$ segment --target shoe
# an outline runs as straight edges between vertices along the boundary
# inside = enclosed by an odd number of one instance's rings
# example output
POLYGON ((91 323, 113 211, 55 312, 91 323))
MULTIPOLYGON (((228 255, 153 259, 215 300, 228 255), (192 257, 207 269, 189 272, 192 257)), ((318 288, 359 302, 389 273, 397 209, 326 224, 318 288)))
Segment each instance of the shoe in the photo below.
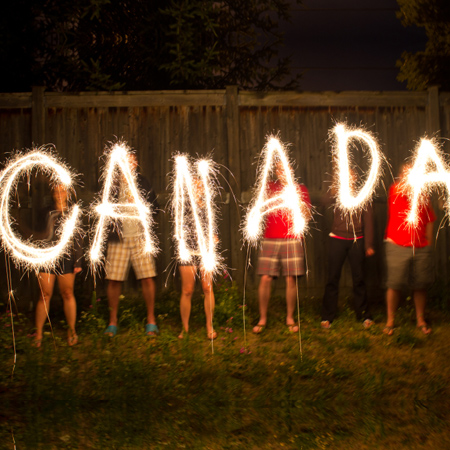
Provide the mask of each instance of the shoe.
POLYGON ((218 336, 218 335, 216 331, 211 331, 213 332, 207 333, 207 339, 210 340, 215 340, 218 336))
POLYGON ((266 326, 265 324, 258 324, 254 327, 253 328, 253 333, 256 334, 260 334, 265 330, 266 326))
POLYGON ((106 329, 103 334, 108 336, 112 338, 116 336, 118 328, 114 325, 109 325, 106 329))
POLYGON ((392 326, 388 326, 386 325, 383 330, 383 333, 388 336, 392 336, 394 333, 394 329, 396 329, 392 326))
POLYGON ((300 330, 299 329, 298 325, 294 323, 295 324, 287 324, 288 331, 291 333, 296 333, 300 330))
POLYGON ((159 334, 159 330, 156 324, 147 324, 145 328, 145 334, 150 337, 155 336, 158 334, 159 334))
POLYGON ((330 321, 326 320, 322 320, 324 321, 321 321, 321 328, 324 329, 328 330, 330 329, 332 325, 330 321))
POLYGON ((432 331, 432 329, 426 324, 424 324, 416 327, 425 335, 429 335, 432 331))
POLYGON ((367 329, 371 328, 374 323, 375 322, 371 319, 365 319, 363 322, 363 328, 367 330, 367 329))

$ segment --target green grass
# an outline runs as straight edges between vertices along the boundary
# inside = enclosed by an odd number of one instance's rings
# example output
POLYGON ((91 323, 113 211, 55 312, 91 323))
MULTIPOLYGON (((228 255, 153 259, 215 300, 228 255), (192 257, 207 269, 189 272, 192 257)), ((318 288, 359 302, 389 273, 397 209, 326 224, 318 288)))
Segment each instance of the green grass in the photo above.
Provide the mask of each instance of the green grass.
MULTIPOLYGON (((145 307, 140 296, 125 296, 121 303, 121 321, 118 335, 113 340, 102 336, 107 314, 106 300, 93 297, 79 314, 78 328, 80 343, 74 348, 67 348, 61 313, 52 312, 53 336, 48 326, 42 350, 38 351, 31 346, 31 317, 15 316, 17 359, 13 375, 12 332, 3 306, 0 321, 0 449, 34 449, 321 449, 450 449, 450 357, 448 312, 437 309, 429 310, 434 333, 425 339, 415 328, 408 302, 399 310, 396 334, 390 338, 382 334, 382 321, 366 332, 354 319, 352 312, 345 308, 329 332, 320 329, 317 299, 302 300, 301 338, 288 333, 283 321, 284 299, 277 297, 270 303, 270 323, 262 335, 252 335, 251 328, 257 319, 256 299, 250 298, 246 310, 245 335, 240 294, 235 285, 224 283, 216 291, 218 305, 214 322, 220 336, 213 344, 207 342, 200 294, 194 300, 189 337, 181 341, 177 339, 180 328, 177 293, 169 291, 158 294, 158 322, 161 332, 158 338, 149 339, 144 334, 145 307)), ((384 317, 381 306, 375 317, 384 317)))

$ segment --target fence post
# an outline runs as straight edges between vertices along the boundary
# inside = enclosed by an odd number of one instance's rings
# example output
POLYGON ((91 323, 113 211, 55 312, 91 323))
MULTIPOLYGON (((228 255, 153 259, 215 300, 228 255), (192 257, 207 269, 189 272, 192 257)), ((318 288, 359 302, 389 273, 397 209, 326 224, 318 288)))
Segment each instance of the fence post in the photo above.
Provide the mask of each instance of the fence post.
POLYGON ((434 135, 438 137, 440 134, 441 129, 440 118, 439 89, 438 86, 433 86, 428 89, 427 114, 426 120, 427 132, 430 137, 434 135))
POLYGON ((32 100, 31 123, 31 131, 32 143, 37 146, 45 144, 45 128, 46 110, 44 96, 45 87, 39 86, 33 86, 32 89, 32 100))
MULTIPOLYGON (((227 164, 232 175, 229 181, 235 197, 238 202, 240 202, 241 194, 241 174, 240 151, 240 128, 238 86, 226 86, 226 106, 227 128, 227 164)), ((233 278, 242 286, 244 262, 241 250, 241 241, 239 229, 240 227, 240 204, 236 205, 231 194, 229 205, 229 220, 230 242, 230 267, 236 269, 233 278)))

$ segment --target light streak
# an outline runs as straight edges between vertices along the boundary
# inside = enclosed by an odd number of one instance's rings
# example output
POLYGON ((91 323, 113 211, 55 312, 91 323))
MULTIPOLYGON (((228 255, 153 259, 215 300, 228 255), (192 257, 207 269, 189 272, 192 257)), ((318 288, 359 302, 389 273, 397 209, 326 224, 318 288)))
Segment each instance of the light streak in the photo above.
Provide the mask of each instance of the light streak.
POLYGON ((335 141, 333 147, 333 156, 336 162, 337 168, 336 190, 337 194, 336 198, 339 208, 353 212, 359 209, 363 209, 367 203, 371 201, 373 195, 381 174, 381 164, 383 158, 378 148, 377 142, 371 134, 361 129, 351 129, 342 124, 337 124, 333 130, 335 137, 335 141), (350 165, 349 149, 349 145, 352 139, 359 141, 362 144, 366 144, 369 151, 370 159, 370 170, 366 180, 363 186, 359 188, 359 192, 354 193, 354 179, 350 165))
POLYGON ((0 174, 0 235, 3 247, 10 255, 17 266, 21 266, 38 271, 45 271, 55 267, 58 260, 68 252, 75 232, 80 211, 79 206, 75 204, 68 216, 62 223, 59 233, 60 238, 54 246, 43 246, 42 243, 34 244, 29 240, 24 242, 13 230, 10 212, 11 194, 19 182, 21 175, 30 173, 32 169, 40 170, 50 178, 51 183, 61 183, 68 191, 73 185, 73 177, 68 168, 48 152, 44 146, 24 154, 18 153, 0 174))
POLYGON ((447 192, 447 198, 445 206, 447 214, 450 212, 450 172, 441 152, 435 140, 422 138, 417 148, 413 165, 406 177, 403 183, 403 187, 406 194, 410 196, 411 204, 411 208, 407 213, 406 220, 409 225, 414 227, 418 225, 418 210, 422 203, 427 200, 428 195, 434 185, 443 186, 447 192), (431 168, 434 163, 436 170, 432 171, 431 168))
POLYGON ((142 250, 144 254, 155 255, 158 251, 155 238, 152 231, 152 225, 153 221, 151 207, 145 200, 137 188, 135 174, 130 165, 131 149, 123 142, 118 142, 113 145, 108 154, 107 161, 103 175, 105 179, 103 190, 101 194, 101 202, 93 206, 94 214, 98 216, 98 220, 89 254, 91 267, 94 271, 103 261, 103 252, 106 242, 106 230, 112 219, 115 222, 126 219, 136 220, 141 224, 143 232, 143 245, 142 250), (110 201, 118 191, 120 183, 118 177, 120 172, 122 176, 122 183, 125 183, 130 192, 131 202, 124 203, 120 203, 116 201, 110 201))
POLYGON ((196 176, 186 155, 177 155, 175 159, 174 176, 174 193, 172 204, 175 220, 175 235, 178 259, 183 263, 193 263, 194 257, 199 255, 201 262, 201 270, 207 273, 216 273, 221 267, 221 259, 217 252, 218 240, 217 236, 216 213, 213 200, 217 191, 213 175, 214 171, 214 162, 205 159, 196 161, 196 176), (194 233, 197 239, 193 238, 194 233))
POLYGON ((285 148, 277 137, 270 136, 267 141, 265 146, 262 151, 261 158, 262 163, 258 171, 259 175, 256 185, 256 190, 257 194, 255 200, 252 202, 246 217, 244 227, 244 238, 255 246, 263 232, 264 220, 264 216, 275 210, 291 211, 292 217, 292 228, 289 232, 298 239, 305 234, 307 223, 305 212, 309 207, 304 201, 295 183, 295 179, 293 173, 285 148), (274 165, 277 160, 282 166, 284 182, 285 187, 279 195, 268 198, 268 193, 267 184, 274 165))

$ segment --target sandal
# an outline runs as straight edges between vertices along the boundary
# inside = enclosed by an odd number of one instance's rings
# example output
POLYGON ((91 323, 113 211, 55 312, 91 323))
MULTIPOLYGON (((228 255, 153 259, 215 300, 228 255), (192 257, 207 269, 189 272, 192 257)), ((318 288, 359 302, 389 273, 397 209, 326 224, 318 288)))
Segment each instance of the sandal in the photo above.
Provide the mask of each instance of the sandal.
POLYGON ((424 324, 416 327, 425 335, 429 335, 432 331, 432 329, 426 324, 424 324))
POLYGON ((396 329, 392 326, 388 326, 386 325, 383 329, 383 333, 388 336, 392 336, 394 333, 394 329, 396 329))
POLYGON ((254 327, 253 328, 253 333, 256 334, 260 334, 265 330, 266 326, 265 324, 258 324, 254 327))
POLYGON ((327 330, 329 330, 330 329, 332 325, 330 321, 326 320, 322 320, 324 321, 321 321, 321 328, 327 330))
POLYGON ((34 339, 31 345, 35 348, 40 349, 42 344, 42 338, 40 339, 34 339))
POLYGON ((148 336, 153 337, 157 336, 158 333, 159 335, 159 330, 156 324, 147 324, 145 328, 145 334, 148 336))
POLYGON ((363 322, 363 328, 367 330, 367 329, 371 328, 374 323, 375 322, 371 319, 365 319, 363 322))
POLYGON ((116 336, 118 328, 114 325, 109 325, 106 329, 103 334, 111 338, 113 338, 116 336))
POLYGON ((299 329, 298 325, 294 323, 295 324, 286 324, 287 327, 289 332, 292 333, 296 333, 300 330, 299 329))
POLYGON ((218 337, 218 333, 214 330, 209 333, 207 333, 207 339, 210 340, 214 340, 218 337))
POLYGON ((73 347, 71 346, 75 346, 78 342, 78 336, 77 334, 73 334, 69 337, 68 338, 68 346, 73 347))

